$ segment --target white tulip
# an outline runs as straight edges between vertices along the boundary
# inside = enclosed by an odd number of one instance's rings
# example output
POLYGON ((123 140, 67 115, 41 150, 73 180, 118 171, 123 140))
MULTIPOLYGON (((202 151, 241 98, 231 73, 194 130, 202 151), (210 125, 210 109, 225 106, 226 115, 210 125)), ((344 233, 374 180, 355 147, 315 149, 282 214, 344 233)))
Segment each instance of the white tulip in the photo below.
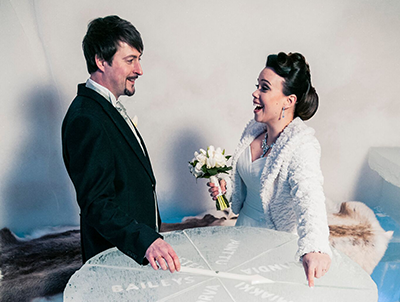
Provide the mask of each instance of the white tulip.
POLYGON ((210 145, 207 149, 208 155, 208 157, 213 157, 215 152, 215 150, 214 146, 210 145))
POLYGON ((206 162, 207 158, 206 156, 202 154, 198 154, 196 158, 196 159, 200 164, 201 162, 201 166, 203 166, 206 162))
POLYGON ((226 166, 226 159, 224 155, 221 154, 223 153, 216 153, 214 157, 215 162, 215 166, 218 167, 222 167, 226 166))
POLYGON ((213 168, 216 166, 216 162, 215 158, 209 157, 211 158, 207 158, 207 163, 206 161, 207 167, 208 169, 213 168))

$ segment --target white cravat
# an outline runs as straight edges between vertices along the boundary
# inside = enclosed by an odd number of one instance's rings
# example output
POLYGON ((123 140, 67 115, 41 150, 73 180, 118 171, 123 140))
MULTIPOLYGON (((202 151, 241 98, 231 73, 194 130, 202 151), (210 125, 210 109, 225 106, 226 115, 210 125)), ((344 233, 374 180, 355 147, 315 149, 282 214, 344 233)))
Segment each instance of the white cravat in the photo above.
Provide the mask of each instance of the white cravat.
POLYGON ((91 89, 95 91, 105 98, 108 101, 114 106, 124 119, 132 131, 136 138, 145 156, 145 152, 133 123, 128 114, 125 108, 120 101, 116 99, 114 95, 105 87, 101 85, 89 78, 86 83, 86 87, 91 89))

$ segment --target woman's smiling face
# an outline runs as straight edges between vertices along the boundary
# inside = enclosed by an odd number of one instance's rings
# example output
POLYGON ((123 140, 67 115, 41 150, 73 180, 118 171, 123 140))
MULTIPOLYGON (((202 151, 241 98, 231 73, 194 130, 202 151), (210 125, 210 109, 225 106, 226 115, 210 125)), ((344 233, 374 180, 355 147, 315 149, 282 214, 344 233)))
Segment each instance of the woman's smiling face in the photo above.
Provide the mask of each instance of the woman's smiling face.
POLYGON ((254 118, 257 122, 268 123, 273 123, 277 121, 281 118, 282 109, 284 106, 284 104, 288 97, 284 95, 282 91, 283 87, 284 79, 280 76, 275 73, 273 69, 267 67, 262 70, 259 76, 258 81, 257 88, 252 94, 253 97, 254 113, 255 114, 254 118))

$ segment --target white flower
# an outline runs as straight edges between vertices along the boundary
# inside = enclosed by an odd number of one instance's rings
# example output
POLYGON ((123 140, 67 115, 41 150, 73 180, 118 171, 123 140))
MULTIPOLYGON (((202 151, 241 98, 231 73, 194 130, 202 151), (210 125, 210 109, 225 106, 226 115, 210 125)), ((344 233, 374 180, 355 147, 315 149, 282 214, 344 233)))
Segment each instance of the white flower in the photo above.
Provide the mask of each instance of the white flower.
POLYGON ((207 168, 210 169, 210 168, 214 168, 216 163, 214 158, 212 157, 208 158, 207 157, 206 165, 207 163, 207 168))
POLYGON ((204 174, 202 170, 201 171, 201 166, 198 165, 200 164, 198 164, 194 166, 191 164, 193 163, 195 159, 194 160, 193 158, 192 163, 189 163, 189 167, 190 171, 195 177, 199 177, 203 175, 204 174))
POLYGON ((195 168, 195 173, 198 174, 202 174, 203 172, 202 173, 202 168, 204 164, 200 162, 198 162, 194 168, 195 168))
POLYGON ((209 157, 213 157, 215 152, 215 150, 214 146, 210 145, 207 149, 207 152, 209 157))
POLYGON ((214 156, 215 162, 215 166, 218 167, 223 167, 227 165, 227 162, 225 157, 222 153, 222 151, 220 152, 216 152, 214 156))
POLYGON ((207 168, 222 167, 226 166, 227 164, 227 162, 225 157, 223 154, 223 150, 220 148, 215 149, 214 146, 209 146, 208 150, 207 151, 208 156, 207 161, 207 168))
POLYGON ((138 117, 135 115, 131 120, 132 122, 135 126, 136 128, 138 125, 138 117))
MULTIPOLYGON (((201 153, 199 153, 195 152, 195 158, 191 161, 197 160, 200 164, 201 162, 201 166, 203 166, 206 162, 207 158, 205 154, 201 153)), ((204 153, 206 152, 203 149, 204 153)))
POLYGON ((194 152, 194 157, 191 162, 189 165, 190 171, 195 177, 200 177, 204 175, 202 168, 206 163, 207 162, 206 151, 202 149, 200 149, 200 153, 196 152, 194 152), (197 161, 196 165, 194 167, 191 163, 195 163, 193 162, 197 161))

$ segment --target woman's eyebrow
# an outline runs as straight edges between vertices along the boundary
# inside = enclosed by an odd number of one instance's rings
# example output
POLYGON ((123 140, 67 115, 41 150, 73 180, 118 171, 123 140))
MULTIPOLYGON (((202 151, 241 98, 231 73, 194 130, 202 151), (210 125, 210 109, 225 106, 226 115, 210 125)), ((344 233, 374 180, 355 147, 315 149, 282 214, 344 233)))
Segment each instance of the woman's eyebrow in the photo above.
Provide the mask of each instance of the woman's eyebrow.
POLYGON ((260 81, 259 79, 259 82, 263 82, 268 84, 268 86, 272 86, 270 82, 269 81, 265 79, 261 79, 260 81))

